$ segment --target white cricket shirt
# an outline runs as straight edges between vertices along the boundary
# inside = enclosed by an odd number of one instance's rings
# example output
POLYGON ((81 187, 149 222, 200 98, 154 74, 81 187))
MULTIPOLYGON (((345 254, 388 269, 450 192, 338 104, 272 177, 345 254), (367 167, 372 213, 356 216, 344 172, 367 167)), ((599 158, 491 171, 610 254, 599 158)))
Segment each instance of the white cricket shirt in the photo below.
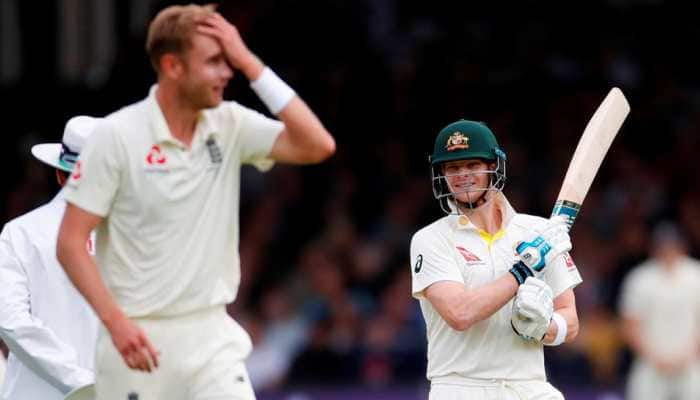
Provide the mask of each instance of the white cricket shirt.
POLYGON ((690 349, 694 349, 700 333, 700 262, 684 256, 671 271, 666 270, 654 259, 650 259, 631 271, 624 281, 620 301, 621 314, 639 321, 641 339, 646 347, 663 356, 680 357, 690 349))
POLYGON ((4 355, 0 355, 0 387, 3 385, 5 372, 6 370, 6 361, 4 357, 4 355))
POLYGON ((65 394, 74 389, 93 382, 94 351, 98 329, 98 321, 91 308, 70 281, 56 258, 56 243, 59 228, 66 204, 60 191, 52 201, 7 223, 0 234, 0 336, 9 347, 10 352, 5 379, 0 395, 0 399, 23 400, 62 400, 65 394))
MULTIPOLYGON (((517 258, 514 248, 517 243, 528 238, 531 233, 531 228, 543 222, 543 218, 515 212, 502 194, 497 197, 503 217, 503 229, 492 236, 478 229, 464 216, 448 215, 425 227, 413 235, 410 249, 413 296, 418 299, 426 322, 428 349, 427 378, 432 381, 442 377, 461 377, 473 379, 545 380, 543 349, 540 343, 528 342, 519 337, 511 328, 512 300, 490 317, 475 324, 465 331, 458 331, 450 327, 424 296, 423 291, 435 282, 452 281, 462 283, 469 288, 480 287, 508 273, 517 258)), ((568 254, 545 268, 545 280, 551 287, 556 297, 567 289, 575 287, 582 279, 568 254)))
POLYGON ((80 208, 104 218, 97 228, 97 261, 103 278, 112 294, 129 317, 172 316, 231 302, 235 299, 240 281, 239 244, 239 201, 241 164, 254 164, 260 170, 270 169, 273 162, 268 156, 284 124, 234 102, 222 102, 218 107, 202 111, 189 149, 172 136, 155 97, 157 86, 153 86, 147 98, 107 116, 103 123, 89 139, 67 186, 66 197, 69 202, 80 208))

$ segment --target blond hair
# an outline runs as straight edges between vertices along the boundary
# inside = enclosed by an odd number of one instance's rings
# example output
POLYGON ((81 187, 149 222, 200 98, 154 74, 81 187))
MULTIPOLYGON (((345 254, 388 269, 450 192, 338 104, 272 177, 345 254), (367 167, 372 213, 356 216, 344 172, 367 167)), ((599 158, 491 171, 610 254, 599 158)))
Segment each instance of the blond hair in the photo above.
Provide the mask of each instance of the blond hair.
POLYGON ((152 21, 149 26, 146 43, 146 50, 152 65, 158 73, 160 70, 160 58, 165 54, 170 53, 181 54, 191 46, 191 37, 199 21, 215 12, 215 5, 200 5, 191 4, 183 6, 170 6, 160 11, 152 21))

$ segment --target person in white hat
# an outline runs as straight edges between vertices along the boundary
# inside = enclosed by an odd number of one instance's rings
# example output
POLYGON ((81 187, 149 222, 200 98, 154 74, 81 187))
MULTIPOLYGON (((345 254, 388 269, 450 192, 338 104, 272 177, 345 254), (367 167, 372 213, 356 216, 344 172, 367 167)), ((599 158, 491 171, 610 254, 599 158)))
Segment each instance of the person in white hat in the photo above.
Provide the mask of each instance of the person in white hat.
MULTIPOLYGON (((71 283, 55 256, 57 234, 66 205, 62 189, 50 202, 5 224, 0 236, 0 336, 10 350, 6 374, 0 393, 0 399, 25 400, 42 400, 63 399, 66 394, 93 384, 94 346, 97 334, 97 319, 89 306, 71 283)), ((85 140, 92 132, 99 119, 85 116, 78 116, 69 120, 64 130, 62 143, 47 143, 34 146, 31 152, 36 158, 54 168, 57 182, 63 186, 74 167, 85 140)), ((92 253, 93 244, 91 239, 87 245, 92 253)))
POLYGON ((1 355, 0 356, 0 386, 2 386, 6 369, 6 361, 4 355, 5 354, 1 355))

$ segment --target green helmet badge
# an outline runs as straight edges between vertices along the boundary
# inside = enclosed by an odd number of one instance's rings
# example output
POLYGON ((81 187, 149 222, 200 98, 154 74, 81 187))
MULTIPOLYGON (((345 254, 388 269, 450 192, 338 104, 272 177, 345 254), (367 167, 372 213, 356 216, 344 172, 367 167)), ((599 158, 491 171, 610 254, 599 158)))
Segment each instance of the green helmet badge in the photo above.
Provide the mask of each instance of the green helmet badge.
POLYGON ((460 149, 465 149, 469 148, 468 142, 469 138, 464 136, 461 132, 457 131, 451 135, 448 139, 445 147, 448 152, 454 151, 460 149))
POLYGON ((500 156, 501 152, 493 132, 483 123, 474 121, 464 120, 460 120, 450 124, 441 130, 438 135, 435 142, 433 154, 431 156, 431 164, 436 165, 444 162, 458 160, 477 158, 494 161, 500 156))

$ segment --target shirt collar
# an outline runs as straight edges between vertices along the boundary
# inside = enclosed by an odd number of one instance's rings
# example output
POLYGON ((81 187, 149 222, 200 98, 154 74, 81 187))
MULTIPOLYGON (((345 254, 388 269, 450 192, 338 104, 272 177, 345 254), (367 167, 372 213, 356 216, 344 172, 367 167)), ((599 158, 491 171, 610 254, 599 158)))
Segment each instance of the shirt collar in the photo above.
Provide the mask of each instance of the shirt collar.
MULTIPOLYGON (((168 142, 181 145, 180 141, 173 137, 171 133, 156 97, 156 92, 159 86, 155 83, 149 90, 149 94, 146 100, 150 119, 153 130, 155 143, 161 143, 168 142)), ((199 115, 198 121, 193 139, 193 144, 206 141, 211 137, 216 139, 220 131, 219 127, 211 116, 209 110, 202 110, 199 115)))
MULTIPOLYGON (((501 214, 502 220, 501 230, 505 229, 516 214, 516 212, 508 201, 503 193, 499 191, 494 199, 498 210, 501 214)), ((471 229, 480 231, 470 220, 468 217, 462 214, 458 215, 453 214, 449 216, 456 230, 466 230, 471 229)))

